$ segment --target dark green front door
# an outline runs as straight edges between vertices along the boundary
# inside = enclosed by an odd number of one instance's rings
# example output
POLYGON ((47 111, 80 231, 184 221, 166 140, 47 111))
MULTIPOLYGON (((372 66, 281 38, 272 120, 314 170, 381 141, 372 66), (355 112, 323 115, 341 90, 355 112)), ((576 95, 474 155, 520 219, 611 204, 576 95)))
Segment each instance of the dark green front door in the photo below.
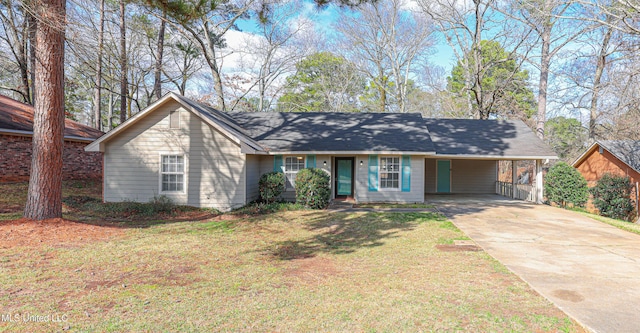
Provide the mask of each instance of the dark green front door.
POLYGON ((450 185, 451 175, 450 164, 450 160, 437 160, 437 193, 450 193, 451 190, 450 185))
POLYGON ((336 158, 336 196, 353 196, 353 158, 336 158))

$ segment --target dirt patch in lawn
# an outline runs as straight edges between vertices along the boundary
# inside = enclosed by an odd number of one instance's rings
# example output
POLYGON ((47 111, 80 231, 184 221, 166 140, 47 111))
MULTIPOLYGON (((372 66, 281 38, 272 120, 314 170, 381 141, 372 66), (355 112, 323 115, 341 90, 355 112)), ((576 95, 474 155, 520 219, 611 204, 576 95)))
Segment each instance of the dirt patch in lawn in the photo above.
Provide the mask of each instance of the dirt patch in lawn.
POLYGON ((59 218, 38 221, 23 218, 15 220, 0 221, 0 248, 9 248, 17 246, 59 245, 69 245, 84 244, 96 241, 107 240, 123 236, 125 231, 119 228, 85 224, 59 218))
POLYGON ((467 252, 465 251, 476 252, 481 251, 483 250, 479 247, 475 245, 466 245, 446 244, 439 244, 441 245, 436 245, 436 248, 441 251, 446 252, 467 252))
POLYGON ((319 257, 312 257, 308 258, 295 259, 291 260, 291 268, 285 272, 285 276, 294 277, 305 283, 316 283, 332 276, 338 275, 339 271, 331 259, 319 257))

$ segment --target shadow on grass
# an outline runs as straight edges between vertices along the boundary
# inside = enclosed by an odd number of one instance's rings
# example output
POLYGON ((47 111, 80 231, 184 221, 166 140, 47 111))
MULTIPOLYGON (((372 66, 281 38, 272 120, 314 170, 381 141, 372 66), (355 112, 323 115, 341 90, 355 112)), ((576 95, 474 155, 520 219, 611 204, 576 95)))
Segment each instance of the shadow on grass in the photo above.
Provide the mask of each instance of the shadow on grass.
POLYGON ((117 227, 124 228, 146 228, 158 225, 190 221, 200 221, 210 219, 220 215, 220 211, 203 209, 187 206, 178 206, 168 202, 139 203, 130 201, 124 202, 108 203, 104 203, 95 198, 84 196, 71 196, 63 199, 68 211, 64 216, 79 223, 103 226, 117 227))
POLYGON ((402 232, 414 230, 418 225, 427 222, 446 222, 445 216, 435 213, 368 213, 360 214, 338 213, 330 214, 314 214, 304 224, 304 228, 315 233, 313 235, 303 239, 288 240, 276 243, 262 250, 279 260, 288 260, 313 257, 320 253, 341 254, 350 253, 362 248, 378 247, 385 244, 385 240, 396 238, 402 232))

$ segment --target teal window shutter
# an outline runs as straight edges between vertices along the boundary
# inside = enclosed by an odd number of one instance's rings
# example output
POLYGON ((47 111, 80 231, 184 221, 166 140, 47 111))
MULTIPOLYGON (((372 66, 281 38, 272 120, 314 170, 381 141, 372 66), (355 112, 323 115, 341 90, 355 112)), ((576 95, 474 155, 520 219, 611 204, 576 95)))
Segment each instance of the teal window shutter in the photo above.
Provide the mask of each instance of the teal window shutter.
POLYGON ((283 156, 281 155, 274 155, 274 171, 277 172, 282 172, 283 160, 283 156))
POLYGON ((315 168, 316 166, 316 155, 307 155, 306 158, 306 168, 315 168))
POLYGON ((403 155, 402 158, 402 192, 410 192, 411 178, 411 156, 409 155, 403 155))
POLYGON ((369 155, 368 162, 368 166, 369 170, 368 175, 368 181, 369 191, 374 191, 372 192, 378 191, 378 156, 376 155, 369 155))

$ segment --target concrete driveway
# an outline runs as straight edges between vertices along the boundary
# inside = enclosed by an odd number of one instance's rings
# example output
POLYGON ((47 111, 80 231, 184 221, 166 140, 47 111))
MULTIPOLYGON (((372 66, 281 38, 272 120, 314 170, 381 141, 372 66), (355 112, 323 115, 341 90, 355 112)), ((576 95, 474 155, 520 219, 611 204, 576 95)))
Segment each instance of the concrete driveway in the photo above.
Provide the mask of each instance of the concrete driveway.
POLYGON ((640 332, 640 235, 624 231, 573 212, 547 206, 508 200, 498 196, 429 196, 426 201, 433 204, 481 247, 528 283, 537 291, 588 329, 595 332, 640 332))

